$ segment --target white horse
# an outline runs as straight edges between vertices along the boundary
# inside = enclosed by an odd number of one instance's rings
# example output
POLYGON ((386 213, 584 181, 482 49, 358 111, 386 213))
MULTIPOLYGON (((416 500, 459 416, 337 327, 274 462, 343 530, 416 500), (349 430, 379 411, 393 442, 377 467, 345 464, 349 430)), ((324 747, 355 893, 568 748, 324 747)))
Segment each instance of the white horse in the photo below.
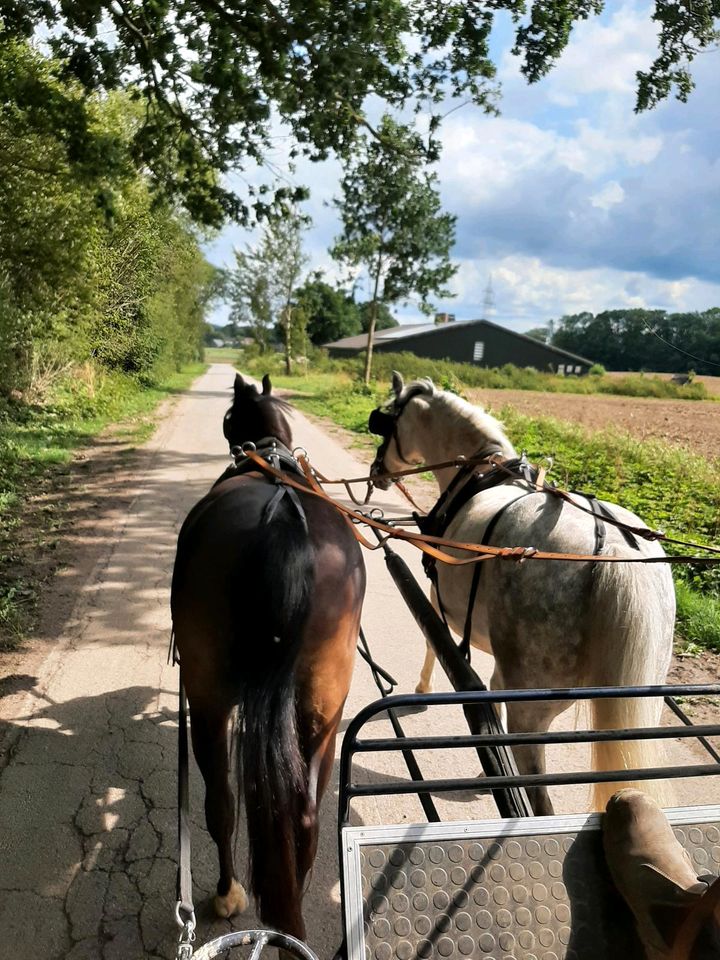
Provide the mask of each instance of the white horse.
MULTIPOLYGON (((665 680, 671 658, 675 612, 674 588, 668 564, 567 562, 546 560, 523 562, 482 560, 469 633, 470 644, 495 656, 492 689, 661 684, 665 680)), ((664 556, 659 544, 639 539, 636 547, 628 543, 618 528, 607 521, 601 543, 594 517, 555 496, 537 491, 525 480, 510 478, 473 496, 460 509, 443 534, 450 540, 510 546, 532 546, 539 550, 587 555, 664 556)), ((405 387, 399 373, 393 376, 394 399, 386 414, 375 420, 374 431, 386 435, 372 467, 373 474, 398 471, 417 465, 439 463, 495 448, 503 459, 518 457, 499 422, 486 412, 423 378, 405 387)), ((457 634, 464 635, 475 565, 455 566, 437 563, 433 602, 457 634)), ((663 701, 656 698, 592 700, 593 729, 651 727, 658 723, 663 701)), ((593 743, 594 770, 661 766, 662 750, 654 740, 593 743)), ((544 701, 507 704, 508 732, 544 731, 570 703, 544 701)), ((545 769, 544 746, 527 746, 515 751, 521 773, 542 773, 545 769)), ((529 791, 535 814, 553 813, 545 787, 529 791)), ((430 692, 435 656, 428 648, 417 692, 430 692)), ((617 521, 643 527, 638 517, 621 507, 600 502, 617 521)), ((601 810, 618 784, 595 784, 593 807, 601 810)), ((442 495, 458 472, 456 466, 434 471, 442 495)), ((661 785, 644 785, 663 800, 661 785)), ((588 499, 572 494, 573 500, 588 509, 588 499)))

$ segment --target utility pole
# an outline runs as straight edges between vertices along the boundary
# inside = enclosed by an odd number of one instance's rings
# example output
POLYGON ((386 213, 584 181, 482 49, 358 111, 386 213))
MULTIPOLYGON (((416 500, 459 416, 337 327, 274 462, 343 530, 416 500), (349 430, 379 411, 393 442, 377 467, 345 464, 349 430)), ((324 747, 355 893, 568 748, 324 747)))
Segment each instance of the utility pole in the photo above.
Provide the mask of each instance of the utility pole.
POLYGON ((492 282, 492 274, 490 274, 488 280, 485 291, 483 305, 483 319, 489 319, 495 308, 495 300, 492 282))

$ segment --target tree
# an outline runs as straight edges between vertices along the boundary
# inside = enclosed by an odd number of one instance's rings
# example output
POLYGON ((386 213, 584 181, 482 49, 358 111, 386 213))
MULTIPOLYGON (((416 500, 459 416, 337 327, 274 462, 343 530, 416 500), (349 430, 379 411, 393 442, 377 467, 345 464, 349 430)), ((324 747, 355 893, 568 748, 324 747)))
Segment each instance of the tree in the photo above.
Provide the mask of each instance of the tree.
POLYGON ((542 342, 547 343, 549 339, 549 331, 548 327, 541 326, 525 331, 525 335, 542 342))
POLYGON ((208 306, 214 271, 201 254, 196 233, 188 220, 151 191, 148 178, 134 169, 129 147, 138 124, 138 106, 119 92, 85 106, 79 86, 62 80, 60 66, 23 43, 0 41, 0 254, 0 393, 25 392, 40 362, 60 370, 86 360, 149 379, 199 355, 202 336, 202 315, 208 306), (91 171, 84 159, 69 154, 58 122, 69 105, 89 125, 95 141, 108 144, 107 165, 101 170, 91 171), (112 215, 97 204, 100 194, 113 191, 112 215), (38 98, 38 89, 48 94, 44 101, 38 98))
MULTIPOLYGON (((386 303, 378 303, 376 306, 376 315, 375 330, 387 329, 398 326, 398 322, 392 314, 386 303)), ((371 300, 358 305, 362 327, 362 332, 368 333, 370 327, 373 311, 373 305, 371 300)))
POLYGON ((249 247, 246 251, 235 251, 236 266, 229 276, 228 293, 231 302, 230 321, 236 328, 244 326, 258 345, 261 353, 265 353, 269 348, 273 322, 273 311, 268 276, 252 251, 249 247))
POLYGON ((318 275, 306 282, 297 292, 296 296, 298 308, 303 310, 307 318, 307 333, 311 342, 318 345, 334 342, 339 339, 360 333, 362 329, 358 306, 347 292, 323 281, 318 275))
MULTIPOLYGON (((142 122, 133 133, 132 154, 139 170, 150 170, 156 188, 172 200, 181 199, 193 218, 216 225, 228 215, 243 223, 267 213, 275 201, 298 200, 303 190, 282 187, 273 198, 266 185, 249 186, 242 196, 233 192, 219 174, 266 162, 275 117, 282 117, 295 141, 295 153, 322 159, 334 150, 342 159, 352 156, 356 132, 374 130, 364 111, 366 103, 379 100, 392 108, 412 108, 430 116, 430 156, 437 152, 436 136, 445 98, 469 100, 492 112, 497 98, 491 38, 495 15, 515 21, 515 50, 529 83, 549 72, 568 43, 574 24, 604 10, 603 0, 533 0, 529 10, 516 0, 469 4, 463 0, 365 0, 340 4, 314 0, 248 0, 240 5, 229 0, 162 0, 76 0, 60 3, 43 0, 3 0, 0 16, 2 42, 30 38, 38 30, 62 64, 63 78, 80 85, 87 95, 82 105, 53 96, 51 113, 69 152, 92 169, 108 168, 113 138, 99 138, 82 113, 97 94, 134 84, 135 95, 143 102, 142 122)), ((685 101, 693 85, 688 66, 698 52, 715 43, 718 0, 678 3, 656 0, 652 18, 659 26, 659 54, 649 70, 638 74, 637 110, 649 108, 672 93, 685 101)), ((40 85, 14 94, 42 106, 52 85, 40 85)))
POLYGON ((294 342, 303 337, 307 314, 297 309, 295 294, 308 258, 303 252, 302 235, 307 221, 293 208, 284 217, 271 220, 264 229, 260 243, 253 248, 248 245, 245 252, 236 251, 236 268, 231 286, 233 305, 230 318, 234 322, 249 322, 253 328, 253 334, 263 350, 267 348, 270 328, 273 323, 277 324, 284 343, 286 371, 290 375, 294 342))
POLYGON ((560 320, 552 344, 586 356, 612 370, 648 370, 666 372, 685 372, 692 368, 701 373, 716 374, 720 366, 720 309, 714 308, 701 313, 669 314, 664 311, 636 309, 606 311, 596 315, 588 313, 564 317, 560 320))
POLYGON ((455 217, 441 212, 441 202, 436 188, 437 176, 427 171, 424 157, 412 132, 385 116, 379 126, 383 142, 365 137, 355 159, 349 164, 341 181, 342 197, 335 201, 342 219, 343 232, 330 253, 339 261, 354 268, 361 266, 368 270, 372 291, 364 380, 369 383, 372 360, 373 339, 381 304, 394 303, 415 294, 419 296, 424 308, 429 308, 428 299, 431 294, 450 296, 444 286, 458 269, 450 262, 449 252, 454 240, 455 217), (385 149, 387 143, 393 143, 393 150, 385 149))

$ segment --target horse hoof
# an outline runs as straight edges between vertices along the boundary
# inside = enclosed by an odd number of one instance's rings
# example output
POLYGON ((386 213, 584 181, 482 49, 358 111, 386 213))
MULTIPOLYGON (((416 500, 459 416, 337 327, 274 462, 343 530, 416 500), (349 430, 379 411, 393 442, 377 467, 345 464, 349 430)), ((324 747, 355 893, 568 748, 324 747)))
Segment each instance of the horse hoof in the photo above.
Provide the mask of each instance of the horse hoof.
POLYGON ((226 894, 214 896, 214 907, 216 915, 221 918, 229 918, 246 910, 248 905, 248 899, 244 889, 238 881, 233 879, 229 890, 226 894))

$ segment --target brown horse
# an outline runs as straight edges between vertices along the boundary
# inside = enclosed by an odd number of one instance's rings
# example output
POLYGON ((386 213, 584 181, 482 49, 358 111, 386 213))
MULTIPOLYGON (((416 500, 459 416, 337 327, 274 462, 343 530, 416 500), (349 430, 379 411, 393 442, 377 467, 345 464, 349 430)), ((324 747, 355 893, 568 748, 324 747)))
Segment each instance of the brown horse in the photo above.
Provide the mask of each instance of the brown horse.
MULTIPOLYGON (((206 786, 205 812, 208 829, 218 848, 220 873, 214 907, 221 917, 243 911, 248 900, 235 874, 231 845, 237 815, 230 780, 229 725, 233 719, 238 793, 246 807, 249 855, 249 883, 263 922, 302 939, 305 935, 301 904, 306 879, 317 852, 318 808, 332 769, 336 733, 350 683, 365 585, 365 572, 361 553, 348 521, 329 505, 308 494, 293 494, 252 465, 243 473, 231 467, 191 511, 180 532, 172 586, 172 615, 183 680, 189 700, 193 749, 206 786)), ((236 375, 233 403, 224 420, 224 433, 231 447, 275 437, 280 451, 292 445, 287 403, 271 395, 270 378, 264 377, 262 393, 236 375)), ((287 449, 279 462, 284 469, 293 467, 287 449)))

